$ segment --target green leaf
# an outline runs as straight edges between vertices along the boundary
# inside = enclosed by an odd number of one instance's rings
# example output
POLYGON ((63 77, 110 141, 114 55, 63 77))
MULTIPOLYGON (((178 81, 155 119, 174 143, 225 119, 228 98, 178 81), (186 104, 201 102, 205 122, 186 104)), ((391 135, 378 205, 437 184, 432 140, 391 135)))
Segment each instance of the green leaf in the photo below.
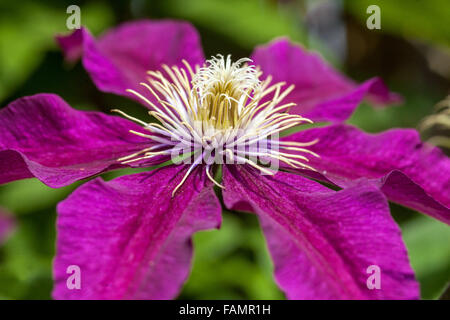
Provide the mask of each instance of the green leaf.
POLYGON ((44 210, 28 215, 24 215, 17 217, 17 227, 15 231, 0 250, 0 296, 12 299, 49 299, 52 286, 52 261, 54 253, 55 231, 54 227, 55 221, 55 214, 54 210, 48 211, 44 210))
POLYGON ((223 216, 224 220, 220 230, 200 232, 194 236, 194 262, 192 272, 179 298, 198 299, 283 299, 283 295, 274 283, 272 272, 273 267, 260 229, 255 216, 242 213, 237 214, 224 212, 223 216), (250 224, 245 221, 250 220, 250 224))
MULTIPOLYGON (((64 7, 59 8, 49 7, 42 3, 27 1, 21 1, 20 5, 13 3, 1 3, 0 8, 0 102, 23 82, 32 73, 42 60, 48 48, 56 48, 54 36, 59 33, 67 33, 66 20, 69 16, 64 7)), ((111 9, 107 5, 100 2, 95 2, 81 7, 81 24, 87 26, 95 33, 111 23, 112 19, 111 9)))
POLYGON ((408 249, 411 264, 421 285, 421 290, 422 298, 427 299, 437 299, 447 283, 450 279, 450 228, 443 223, 425 216, 421 216, 406 223, 402 228, 403 234, 403 238, 408 249))
POLYGON ((261 1, 257 0, 230 0, 226 1, 218 0, 190 0, 188 6, 184 0, 166 0, 165 4, 167 12, 182 19, 186 19, 208 30, 212 30, 234 41, 243 47, 251 50, 256 45, 267 42, 281 35, 287 36, 296 41, 302 41, 305 37, 292 13, 278 7, 272 2, 265 0, 261 1))
POLYGON ((41 210, 55 207, 55 204, 59 201, 63 200, 79 183, 66 187, 57 189, 53 189, 45 185, 37 179, 28 179, 24 180, 19 180, 0 187, 0 206, 4 207, 15 214, 26 214, 41 210))
POLYGON ((355 15, 365 25, 366 21, 369 16, 366 12, 368 5, 377 5, 380 7, 381 19, 381 31, 403 36, 407 38, 414 38, 416 37, 429 42, 450 46, 450 8, 448 0, 428 0, 424 1, 398 0, 346 0, 346 6, 349 11, 355 15))

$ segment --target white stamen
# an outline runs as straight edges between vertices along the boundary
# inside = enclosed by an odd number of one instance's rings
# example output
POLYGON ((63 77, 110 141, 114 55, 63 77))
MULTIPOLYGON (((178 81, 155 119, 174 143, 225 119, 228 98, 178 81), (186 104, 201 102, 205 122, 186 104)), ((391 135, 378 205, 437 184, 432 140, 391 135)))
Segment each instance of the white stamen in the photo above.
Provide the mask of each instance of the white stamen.
POLYGON ((282 131, 306 122, 313 123, 308 119, 287 112, 295 103, 280 103, 293 89, 292 85, 284 89, 285 83, 270 84, 272 79, 269 75, 263 82, 259 78, 261 73, 248 58, 240 59, 233 63, 229 54, 225 59, 221 54, 207 61, 206 66, 193 68, 184 60, 185 68, 162 66, 165 74, 159 71, 148 71, 148 82, 140 84, 150 92, 148 97, 134 90, 126 90, 138 97, 152 109, 149 113, 161 123, 147 123, 126 114, 119 110, 112 110, 141 125, 152 134, 146 134, 131 130, 132 133, 151 140, 155 145, 118 159, 122 164, 149 159, 157 155, 166 155, 185 150, 191 152, 193 148, 201 148, 202 152, 194 152, 194 162, 188 169, 181 181, 174 189, 172 195, 181 187, 193 170, 203 162, 208 163, 205 167, 205 172, 209 180, 219 187, 225 188, 215 180, 210 171, 212 166, 209 162, 212 158, 212 151, 216 152, 215 157, 219 156, 238 164, 247 164, 266 174, 274 175, 274 171, 262 165, 255 158, 274 159, 285 163, 294 168, 314 170, 311 166, 304 164, 309 161, 305 156, 297 153, 307 153, 318 158, 317 154, 303 147, 315 144, 317 140, 305 142, 274 141, 272 137, 282 131))

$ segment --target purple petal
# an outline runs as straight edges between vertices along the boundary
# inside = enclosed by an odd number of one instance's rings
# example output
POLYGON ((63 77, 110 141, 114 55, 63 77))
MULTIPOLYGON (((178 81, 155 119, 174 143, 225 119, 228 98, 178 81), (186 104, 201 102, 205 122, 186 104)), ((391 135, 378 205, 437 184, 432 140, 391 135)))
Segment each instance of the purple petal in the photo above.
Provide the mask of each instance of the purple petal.
POLYGON ((0 245, 6 240, 14 228, 15 224, 14 219, 7 213, 2 209, 0 207, 0 245))
POLYGON ((139 84, 146 81, 148 70, 160 70, 162 64, 182 66, 182 58, 192 65, 204 63, 204 57, 199 36, 194 27, 186 22, 169 20, 153 21, 148 20, 126 23, 110 30, 97 40, 83 27, 68 36, 58 36, 57 39, 68 60, 73 61, 82 56, 83 65, 100 91, 136 98, 133 94, 127 93, 125 89, 133 89, 140 92, 145 92, 139 84))
POLYGON ((419 295, 418 286, 408 260, 406 249, 402 241, 399 228, 390 216, 388 204, 383 194, 371 184, 363 184, 337 192, 328 189, 317 183, 297 175, 280 172, 273 177, 261 175, 253 170, 249 170, 243 167, 224 168, 224 202, 228 208, 241 209, 250 207, 258 214, 275 267, 275 279, 289 299, 417 299, 419 295), (369 289, 367 284, 369 276, 367 269, 374 265, 381 269, 381 289, 369 289))
POLYGON ((450 223, 450 160, 438 148, 422 143, 416 130, 410 129, 394 129, 378 134, 367 134, 354 127, 347 125, 335 125, 301 131, 283 139, 295 141, 309 141, 315 139, 320 139, 318 143, 308 148, 318 154, 320 158, 310 157, 310 164, 327 178, 343 188, 353 185, 355 180, 362 178, 374 179, 390 200, 428 214, 448 224, 450 223))
POLYGON ((125 176, 106 182, 98 178, 83 185, 58 206, 58 229, 57 252, 54 264, 55 289, 52 295, 58 299, 170 299, 175 297, 189 273, 192 250, 191 236, 196 231, 219 227, 221 219, 221 206, 212 188, 204 186, 204 177, 194 171, 173 198, 171 192, 180 181, 186 171, 183 167, 166 167, 156 171, 125 176), (70 265, 79 266, 81 273, 81 289, 67 289, 66 282, 69 276, 66 271, 70 265))
POLYGON ((35 177, 51 187, 60 187, 90 176, 111 168, 119 167, 117 159, 149 146, 148 140, 129 133, 129 129, 142 130, 142 128, 127 120, 114 116, 110 116, 96 112, 85 112, 72 109, 60 96, 49 94, 40 94, 18 99, 0 111, 0 177, 0 184, 24 178, 35 177))
POLYGON ((379 78, 370 79, 360 85, 355 83, 336 71, 326 63, 322 59, 318 54, 309 52, 298 45, 293 44, 286 39, 278 39, 266 45, 257 47, 252 56, 254 63, 260 66, 265 76, 272 75, 274 83, 279 82, 285 82, 289 85, 294 84, 296 88, 285 98, 286 102, 293 102, 298 104, 289 111, 304 116, 314 121, 331 121, 336 122, 343 121, 350 117, 361 101, 367 94, 377 104, 397 103, 401 101, 399 96, 391 93, 379 78))

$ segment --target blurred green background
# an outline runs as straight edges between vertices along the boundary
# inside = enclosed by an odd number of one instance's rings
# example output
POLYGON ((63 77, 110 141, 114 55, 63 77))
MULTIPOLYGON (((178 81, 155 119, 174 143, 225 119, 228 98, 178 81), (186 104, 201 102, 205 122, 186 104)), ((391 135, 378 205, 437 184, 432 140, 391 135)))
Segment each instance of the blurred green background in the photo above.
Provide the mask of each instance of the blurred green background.
MULTIPOLYGON (((254 46, 265 43, 278 36, 286 36, 310 48, 318 51, 337 68, 356 80, 361 81, 376 75, 381 76, 391 89, 404 95, 405 103, 400 107, 377 110, 363 104, 350 121, 369 132, 377 132, 393 127, 410 127, 421 128, 420 123, 427 117, 435 118, 435 105, 450 93, 450 3, 446 0, 393 0, 377 1, 373 0, 323 1, 216 0, 112 1, 74 1, 58 0, 37 1, 26 0, 18 1, 0 0, 0 106, 3 107, 16 98, 41 92, 52 92, 60 95, 73 106, 80 109, 94 109, 106 111, 115 106, 140 109, 133 101, 98 92, 79 63, 73 66, 65 65, 61 53, 54 43, 54 34, 66 32, 66 8, 73 3, 81 6, 81 22, 97 35, 108 28, 128 20, 147 18, 174 18, 190 20, 200 31, 206 56, 230 53, 236 58, 250 55, 254 46), (371 4, 378 4, 381 9, 381 30, 369 30, 366 26, 366 8, 371 4)), ((185 299, 285 299, 274 283, 271 271, 272 267, 255 215, 225 212, 222 230, 198 233, 194 238, 195 254, 192 273, 180 296, 185 299)), ((17 218, 17 228, 0 250, 0 299, 49 299, 52 287, 51 269, 55 240, 55 207, 57 202, 65 198, 78 184, 60 189, 51 189, 36 180, 24 180, 0 186, 0 205, 17 218)), ((440 296, 450 280, 450 228, 425 216, 399 206, 391 204, 392 213, 401 226, 412 264, 421 285, 422 298, 434 299, 440 296)), ((431 125, 422 131, 423 138, 439 144, 448 152, 448 128, 432 120, 431 125)), ((106 174, 107 180, 124 172, 106 174)))

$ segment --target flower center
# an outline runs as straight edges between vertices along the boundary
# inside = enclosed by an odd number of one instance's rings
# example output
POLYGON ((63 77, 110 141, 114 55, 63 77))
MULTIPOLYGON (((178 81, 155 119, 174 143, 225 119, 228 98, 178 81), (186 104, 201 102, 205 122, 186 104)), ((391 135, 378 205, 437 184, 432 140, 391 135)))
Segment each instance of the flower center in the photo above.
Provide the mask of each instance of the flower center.
POLYGON ((231 61, 231 55, 227 56, 226 61, 220 54, 208 61, 208 66, 199 69, 193 77, 192 83, 194 91, 198 94, 201 105, 197 113, 197 117, 200 121, 205 122, 217 129, 225 129, 236 126, 242 110, 245 105, 246 99, 251 98, 251 94, 256 92, 260 86, 259 74, 254 66, 241 65, 252 60, 247 58, 243 58, 233 63, 231 61))
POLYGON ((231 58, 219 55, 207 61, 203 67, 195 66, 195 72, 187 62, 183 61, 185 68, 162 66, 164 73, 157 71, 149 71, 148 82, 141 83, 151 94, 152 100, 132 89, 127 90, 148 104, 153 111, 148 112, 161 123, 147 123, 132 117, 118 110, 113 110, 142 125, 150 134, 134 131, 130 132, 154 141, 154 145, 131 155, 118 159, 121 163, 144 162, 157 156, 171 156, 173 160, 181 155, 189 155, 183 159, 189 161, 190 166, 181 182, 175 189, 172 194, 181 186, 195 167, 204 164, 207 176, 218 186, 223 187, 212 178, 210 170, 214 164, 247 164, 259 170, 264 174, 274 174, 279 168, 280 163, 296 168, 315 170, 304 163, 309 161, 302 153, 308 153, 314 156, 319 156, 304 148, 317 142, 313 141, 304 143, 280 141, 278 135, 283 130, 311 121, 298 115, 289 114, 288 110, 294 103, 280 103, 294 89, 293 85, 284 88, 284 83, 271 84, 271 76, 262 81, 258 78, 262 74, 255 66, 246 64, 252 60, 244 58, 232 63, 231 58))

